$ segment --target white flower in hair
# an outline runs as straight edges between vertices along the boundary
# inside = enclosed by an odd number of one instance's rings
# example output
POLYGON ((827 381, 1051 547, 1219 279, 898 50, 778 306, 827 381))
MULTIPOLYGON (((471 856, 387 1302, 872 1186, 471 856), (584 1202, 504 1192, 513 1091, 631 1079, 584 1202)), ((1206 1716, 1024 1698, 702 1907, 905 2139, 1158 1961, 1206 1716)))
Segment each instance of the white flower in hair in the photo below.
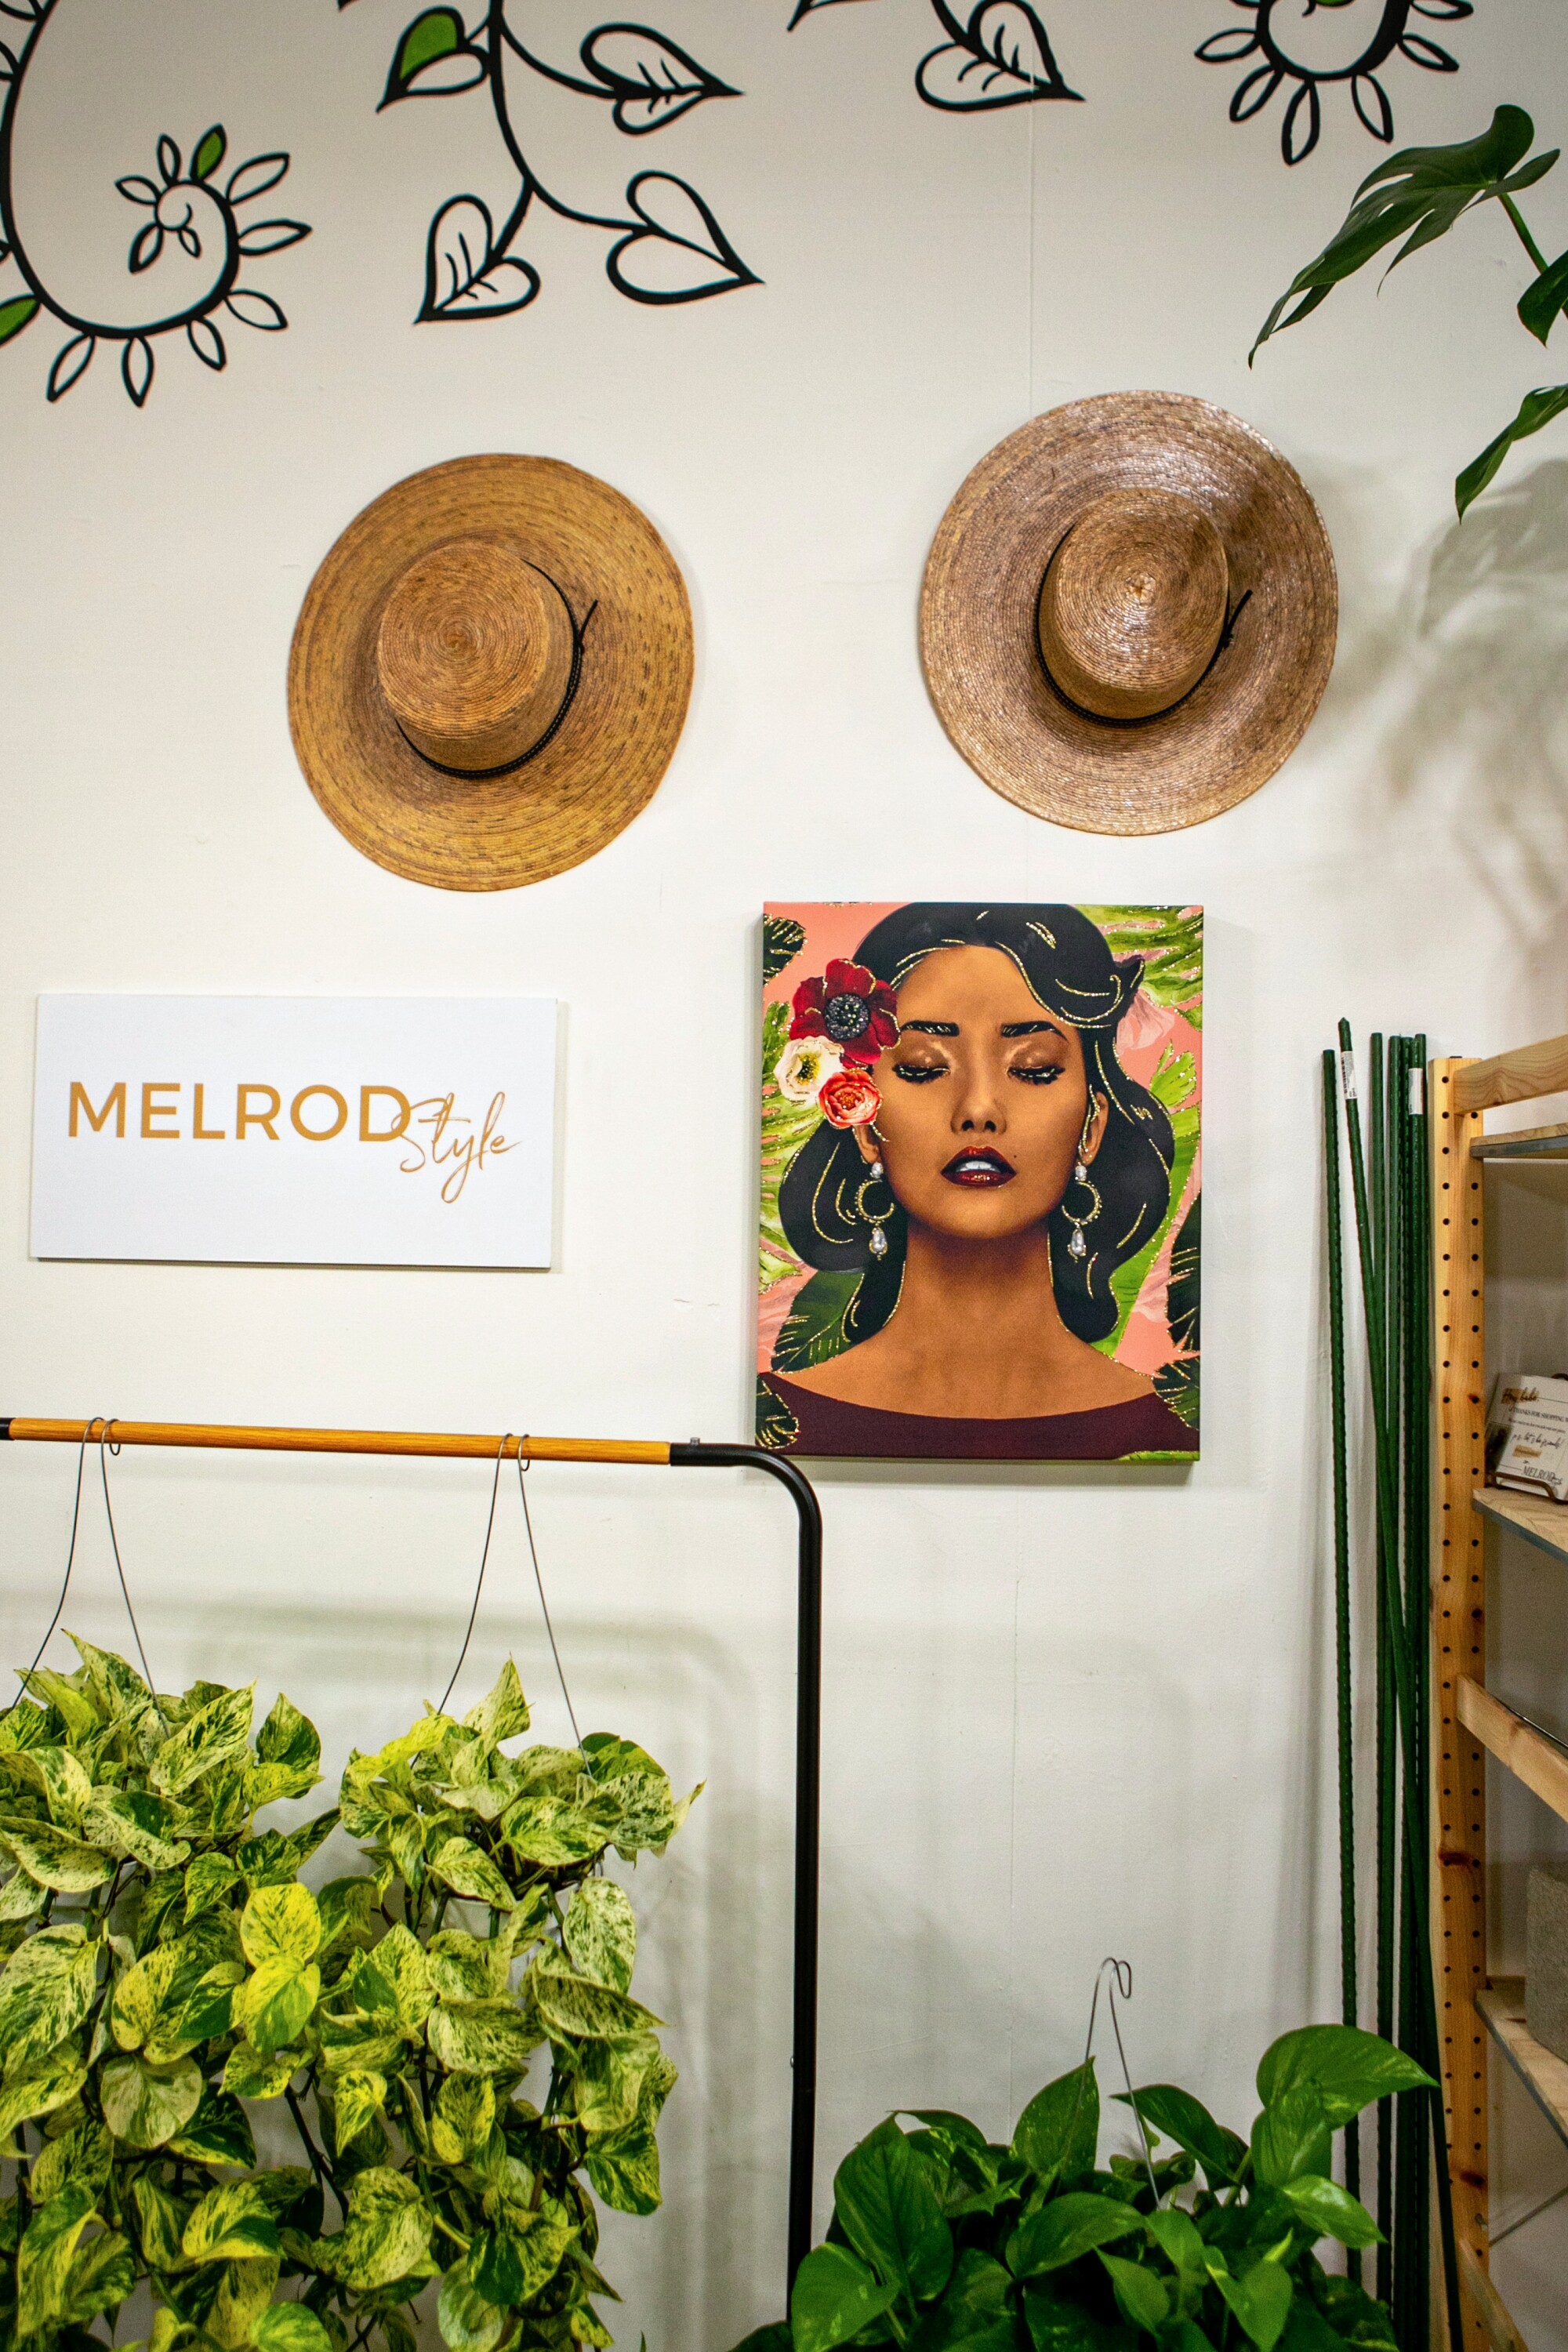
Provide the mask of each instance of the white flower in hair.
POLYGON ((773 1074, 780 1092, 789 1101, 803 1106, 816 1103, 823 1085, 843 1068, 840 1054, 829 1041, 816 1037, 801 1037, 788 1041, 780 1055, 773 1074))

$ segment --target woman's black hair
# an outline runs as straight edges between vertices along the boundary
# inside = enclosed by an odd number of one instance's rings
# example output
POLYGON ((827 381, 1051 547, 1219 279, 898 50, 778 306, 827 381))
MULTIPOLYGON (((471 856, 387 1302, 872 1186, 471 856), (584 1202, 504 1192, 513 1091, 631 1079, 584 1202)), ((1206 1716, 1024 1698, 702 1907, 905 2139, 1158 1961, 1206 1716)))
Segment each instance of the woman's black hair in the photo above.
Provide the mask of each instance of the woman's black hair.
MULTIPOLYGON (((1170 1119, 1154 1097, 1122 1071, 1114 1052, 1117 1027, 1141 986, 1144 961, 1136 955, 1115 959, 1100 929, 1073 906, 913 903, 879 922, 861 942, 855 959, 896 992, 924 956, 943 949, 977 946, 997 950, 1011 959, 1038 1003, 1079 1034, 1090 1100, 1103 1095, 1109 1118, 1091 1171, 1099 1211, 1084 1187, 1084 1256, 1071 1255, 1073 1227, 1065 1201, 1047 1219, 1054 1293, 1063 1324, 1089 1343, 1110 1336, 1119 1318, 1110 1276, 1152 1236, 1169 1211, 1173 1140, 1170 1119)), ((850 1345, 868 1339, 889 1320, 900 1292, 907 1234, 906 1213, 894 1203, 890 1215, 868 1214, 868 1173, 853 1132, 824 1122, 799 1150, 784 1177, 779 1198, 781 1221, 790 1247, 804 1263, 821 1270, 860 1273, 863 1277, 842 1324, 850 1345), (870 1250, 871 1234, 880 1228, 889 1246, 880 1258, 870 1250)))

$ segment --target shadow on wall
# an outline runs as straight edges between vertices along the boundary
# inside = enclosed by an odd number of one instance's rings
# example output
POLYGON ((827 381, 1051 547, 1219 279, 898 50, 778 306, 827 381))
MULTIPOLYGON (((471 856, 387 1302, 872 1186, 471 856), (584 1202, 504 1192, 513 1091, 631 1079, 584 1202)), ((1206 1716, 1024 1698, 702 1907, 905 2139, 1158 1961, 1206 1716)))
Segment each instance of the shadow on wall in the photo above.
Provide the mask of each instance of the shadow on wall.
MULTIPOLYGON (((1486 499, 1447 530, 1431 555, 1411 618, 1414 693, 1387 741, 1387 771, 1394 806, 1432 805, 1434 780, 1441 779, 1456 845, 1518 940, 1521 971, 1539 985, 1541 955, 1555 940, 1568 900, 1568 459, 1552 459, 1486 499)), ((1530 1013, 1543 1011, 1531 986, 1530 1013)))

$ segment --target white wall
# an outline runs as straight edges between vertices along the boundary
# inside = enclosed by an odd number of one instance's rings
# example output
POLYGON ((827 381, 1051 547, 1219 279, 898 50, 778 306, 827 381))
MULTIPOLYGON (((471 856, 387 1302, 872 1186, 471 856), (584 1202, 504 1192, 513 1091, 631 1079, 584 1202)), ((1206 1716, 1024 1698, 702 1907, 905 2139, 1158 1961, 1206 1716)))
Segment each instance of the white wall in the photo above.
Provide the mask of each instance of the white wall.
MULTIPOLYGON (((828 1467, 822 2171, 892 2103, 958 2105, 996 2128, 1079 2047, 1094 1964, 1111 1950, 1133 1961, 1132 2063, 1247 2123, 1252 2065, 1274 2032, 1336 2009, 1318 1286, 1317 1056, 1340 1013, 1474 1054, 1568 1026, 1562 917, 1568 890, 1568 438, 1543 436, 1462 531, 1452 527, 1449 478, 1552 365, 1512 322, 1521 257, 1493 213, 1387 285, 1357 285, 1246 371, 1250 334, 1379 152, 1337 102, 1317 156, 1287 173, 1270 117, 1233 130, 1225 72, 1189 54, 1231 14, 1215 0, 1049 0, 1058 58, 1089 102, 948 119, 916 103, 910 75, 933 33, 920 0, 827 8, 786 38, 784 1, 660 0, 652 18, 744 91, 632 159, 688 173, 765 284, 688 309, 637 309, 608 289, 594 236, 545 226, 529 245, 545 291, 510 321, 415 329, 426 219, 453 193, 508 194, 483 95, 373 111, 411 1, 58 0, 83 20, 79 81, 58 91, 32 165, 65 233, 95 234, 108 182, 222 119, 236 156, 279 145, 296 158, 279 205, 316 233, 256 272, 290 314, 287 334, 235 336, 221 378, 170 347, 142 414, 106 364, 47 407, 47 321, 0 352, 2 1404, 16 1412, 736 1438, 747 1430, 753 1211, 754 920, 763 897, 983 896, 1204 901, 1209 911, 1205 1455, 1194 1473, 828 1467), (913 627, 920 568, 940 512, 971 464, 1028 415, 1077 395, 1145 385, 1204 394, 1256 422, 1302 469, 1333 534, 1344 600, 1337 674, 1305 746, 1256 798, 1200 830, 1133 842, 1055 831, 995 797, 950 750, 922 691, 913 627), (26 1254, 32 1001, 44 990, 557 993, 569 1006, 564 1218, 556 1270, 531 1276, 37 1265, 26 1254), (556 454, 608 478, 650 512, 684 564, 698 619, 698 688, 679 757, 647 813, 589 866, 525 892, 479 898, 409 886, 360 858, 317 812, 289 751, 283 666, 303 587, 338 530, 391 480, 450 454, 499 447, 556 454)), ((640 1874, 649 1987, 686 2076, 668 2116, 666 2213, 612 2231, 626 2344, 722 2348, 777 2307, 785 2149, 791 1602, 788 1511, 761 1480, 541 1469, 536 1517, 579 1706, 710 1786, 669 1862, 640 1874)), ((331 1759, 390 1734, 446 1682, 477 1562, 486 1474, 463 1468, 126 1454, 113 1469, 122 1542, 156 1672, 280 1684, 321 1722, 331 1759)), ((1553 0, 1489 0, 1451 38, 1459 77, 1390 69, 1401 140, 1468 136, 1501 100, 1532 98, 1546 134, 1568 130, 1568 68, 1553 0)), ((1 1459, 0 1655, 31 1654, 62 1566, 71 1459, 39 1448, 1 1459)), ((515 1646, 550 1734, 558 1722, 515 1525, 480 1627, 485 1668, 515 1646)), ((95 1527, 68 1620, 119 1643, 110 1564, 95 1527)), ((1534 204, 1549 252, 1568 242, 1568 174, 1534 204)))

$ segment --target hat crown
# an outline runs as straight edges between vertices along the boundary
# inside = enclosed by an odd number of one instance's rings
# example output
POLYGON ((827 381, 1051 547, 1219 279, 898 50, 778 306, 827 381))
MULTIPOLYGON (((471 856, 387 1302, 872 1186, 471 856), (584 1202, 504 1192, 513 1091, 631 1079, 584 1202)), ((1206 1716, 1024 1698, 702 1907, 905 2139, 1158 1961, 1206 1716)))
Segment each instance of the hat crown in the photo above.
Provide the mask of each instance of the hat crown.
POLYGON ((571 613, 554 583, 510 542, 476 537, 449 540, 412 562, 395 581, 381 617, 374 651, 381 692, 404 735, 425 758, 446 769, 478 774, 514 765, 538 745, 558 719, 571 687, 575 647, 571 613))
POLYGON ((1056 548, 1042 580, 1037 614, 1039 649, 1051 678, 1070 701, 1093 716, 1121 722, 1152 717, 1178 704, 1203 677, 1219 645, 1227 613, 1229 577, 1224 541, 1200 506, 1178 493, 1152 488, 1108 491, 1088 506, 1056 548))

